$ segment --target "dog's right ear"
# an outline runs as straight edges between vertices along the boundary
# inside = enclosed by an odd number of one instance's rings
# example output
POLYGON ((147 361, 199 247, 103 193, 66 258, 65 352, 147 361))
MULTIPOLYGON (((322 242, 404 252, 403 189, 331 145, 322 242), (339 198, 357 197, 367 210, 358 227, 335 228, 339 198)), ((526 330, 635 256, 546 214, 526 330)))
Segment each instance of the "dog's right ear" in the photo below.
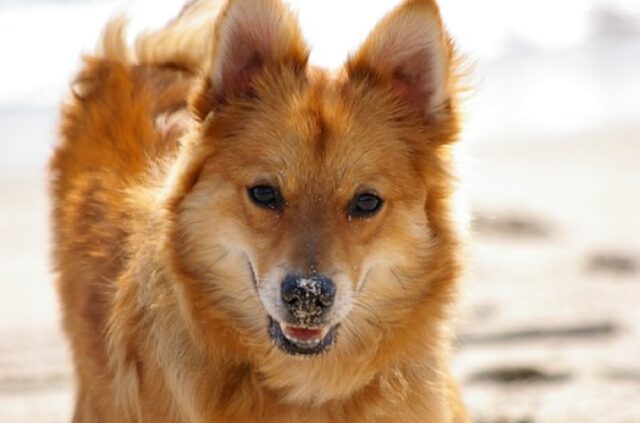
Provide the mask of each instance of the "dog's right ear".
POLYGON ((453 46, 446 33, 435 0, 406 0, 382 20, 372 32, 356 54, 347 61, 346 70, 351 80, 368 79, 374 84, 387 86, 401 99, 407 104, 420 110, 425 117, 438 118, 446 107, 455 91, 454 76, 453 46))
POLYGON ((266 69, 282 66, 290 66, 299 72, 305 68, 309 54, 296 19, 292 12, 279 0, 230 0, 217 19, 212 58, 203 84, 193 103, 193 109, 198 119, 202 120, 211 112, 234 97, 252 95, 252 82, 256 75, 266 69))

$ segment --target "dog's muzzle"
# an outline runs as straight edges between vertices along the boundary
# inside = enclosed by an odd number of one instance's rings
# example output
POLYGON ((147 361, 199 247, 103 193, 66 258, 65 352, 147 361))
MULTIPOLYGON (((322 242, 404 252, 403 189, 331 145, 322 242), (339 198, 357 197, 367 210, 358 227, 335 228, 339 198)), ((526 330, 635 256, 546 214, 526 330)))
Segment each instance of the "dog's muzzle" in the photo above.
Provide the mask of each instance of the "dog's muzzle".
POLYGON ((336 326, 328 327, 327 322, 327 317, 334 303, 336 292, 336 286, 332 280, 322 275, 314 274, 310 275, 296 274, 291 274, 286 276, 281 285, 281 299, 287 313, 285 321, 279 322, 271 317, 269 331, 272 338, 283 351, 293 354, 316 354, 326 351, 335 341, 336 326))

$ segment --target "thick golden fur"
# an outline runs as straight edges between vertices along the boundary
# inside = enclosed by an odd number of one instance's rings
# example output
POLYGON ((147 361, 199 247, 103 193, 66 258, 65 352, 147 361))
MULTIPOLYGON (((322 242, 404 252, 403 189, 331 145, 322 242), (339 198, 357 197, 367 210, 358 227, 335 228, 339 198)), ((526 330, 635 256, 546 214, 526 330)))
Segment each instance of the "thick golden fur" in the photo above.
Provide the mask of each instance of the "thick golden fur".
POLYGON ((459 276, 460 234, 452 215, 453 186, 450 147, 459 133, 455 57, 433 0, 409 0, 390 14, 340 72, 332 74, 307 66, 308 53, 293 16, 278 0, 230 0, 213 23, 220 4, 196 0, 162 31, 143 35, 132 52, 124 46, 121 20, 108 25, 99 55, 86 58, 62 112, 61 142, 51 163, 55 257, 66 332, 71 342, 77 374, 76 422, 467 422, 466 416, 447 364, 448 333, 447 323, 459 276), (275 348, 266 331, 267 315, 251 279, 254 271, 259 291, 270 268, 285 259, 293 265, 326 268, 339 264, 352 285, 338 287, 353 293, 351 308, 340 325, 336 346, 321 356, 294 357, 275 348), (247 199, 246 186, 262 175, 273 176, 287 195, 287 209, 279 214, 256 208, 247 199), (374 184, 385 197, 385 207, 375 219, 347 219, 343 208, 361 183, 374 184))

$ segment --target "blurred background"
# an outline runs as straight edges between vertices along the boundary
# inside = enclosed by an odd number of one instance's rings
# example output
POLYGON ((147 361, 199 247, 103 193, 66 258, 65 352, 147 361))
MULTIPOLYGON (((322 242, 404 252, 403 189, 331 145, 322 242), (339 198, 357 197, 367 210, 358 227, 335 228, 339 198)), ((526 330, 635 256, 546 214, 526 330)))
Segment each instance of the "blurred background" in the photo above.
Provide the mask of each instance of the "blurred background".
MULTIPOLYGON (((473 218, 469 273, 464 283, 453 366, 474 419, 480 423, 640 422, 640 97, 640 1, 631 0, 439 0, 447 26, 474 69, 470 81, 473 88, 465 104, 466 125, 460 146, 464 160, 463 184, 473 218)), ((0 422, 69 422, 73 398, 72 375, 66 344, 58 326, 59 312, 49 262, 48 203, 46 189, 46 164, 55 142, 58 107, 83 52, 91 52, 104 21, 123 10, 132 16, 131 35, 142 28, 158 26, 180 10, 180 0, 123 2, 111 0, 0 0, 0 319, 0 422)), ((313 49, 312 63, 337 68, 397 0, 326 0, 320 1, 289 0, 313 49)))

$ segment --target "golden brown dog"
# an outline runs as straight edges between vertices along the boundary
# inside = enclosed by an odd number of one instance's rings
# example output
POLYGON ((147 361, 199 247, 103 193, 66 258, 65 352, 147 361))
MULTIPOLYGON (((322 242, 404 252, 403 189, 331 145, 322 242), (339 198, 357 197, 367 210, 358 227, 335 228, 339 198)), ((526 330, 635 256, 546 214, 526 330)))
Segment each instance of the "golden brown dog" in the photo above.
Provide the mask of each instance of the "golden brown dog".
POLYGON ((55 251, 65 327, 72 345, 78 382, 75 422, 463 422, 468 421, 447 365, 448 320, 460 272, 460 229, 452 217, 453 167, 450 149, 459 132, 456 58, 434 0, 407 0, 388 15, 338 73, 330 73, 307 65, 308 52, 294 17, 279 0, 231 0, 225 5, 203 1, 192 2, 162 31, 143 35, 131 51, 124 45, 122 21, 113 21, 106 29, 101 52, 86 60, 62 113, 61 142, 52 161, 55 251))

